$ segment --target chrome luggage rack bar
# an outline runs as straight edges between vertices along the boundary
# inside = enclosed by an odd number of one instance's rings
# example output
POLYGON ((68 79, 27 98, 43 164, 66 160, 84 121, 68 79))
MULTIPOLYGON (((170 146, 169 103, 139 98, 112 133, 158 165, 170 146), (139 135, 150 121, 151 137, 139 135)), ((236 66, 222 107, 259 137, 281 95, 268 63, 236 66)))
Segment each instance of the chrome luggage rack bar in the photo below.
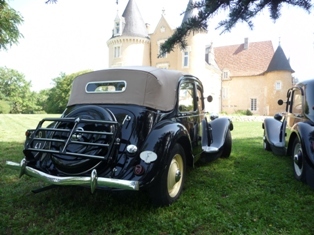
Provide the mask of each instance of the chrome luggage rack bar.
POLYGON ((32 129, 28 130, 29 134, 25 143, 24 153, 26 157, 28 156, 32 157, 33 153, 44 153, 68 155, 69 156, 104 160, 111 151, 113 146, 119 144, 119 140, 116 136, 118 128, 118 122, 114 121, 107 121, 86 119, 74 118, 45 118, 40 121, 36 129, 32 129), (93 155, 81 153, 70 152, 66 150, 70 144, 73 145, 79 145, 87 147, 100 148, 108 148, 107 154, 104 156, 93 155), (96 135, 102 138, 100 142, 81 141, 81 137, 88 135, 96 135), (91 130, 85 130, 77 125, 86 123, 86 125, 93 124, 97 126, 98 130, 95 129, 91 130), (60 125, 68 123, 74 126, 70 129, 66 129, 58 128, 60 125), (58 149, 50 149, 52 143, 58 143, 58 149), (46 127, 42 127, 45 122, 53 122, 46 127), (57 135, 63 135, 61 139, 55 138, 57 135))

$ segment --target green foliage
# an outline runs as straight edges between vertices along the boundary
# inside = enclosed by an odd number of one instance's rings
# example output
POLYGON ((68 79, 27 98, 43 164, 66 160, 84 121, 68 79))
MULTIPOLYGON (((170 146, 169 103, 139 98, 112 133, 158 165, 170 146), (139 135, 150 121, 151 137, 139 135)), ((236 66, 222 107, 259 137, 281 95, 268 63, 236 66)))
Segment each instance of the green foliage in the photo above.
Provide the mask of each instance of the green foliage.
POLYGON ((6 114, 10 113, 10 109, 11 109, 9 102, 2 100, 0 100, 0 113, 2 114, 6 114))
POLYGON ((237 110, 236 109, 235 114, 240 115, 252 116, 253 114, 250 110, 246 109, 248 110, 237 110))
POLYGON ((164 44, 162 45, 160 54, 169 53, 174 49, 175 45, 179 45, 182 50, 187 46, 186 42, 186 38, 191 32, 200 31, 206 31, 208 25, 207 23, 210 18, 219 12, 219 10, 224 10, 229 11, 228 18, 218 23, 217 28, 223 28, 222 32, 229 31, 239 22, 246 22, 251 29, 253 28, 253 24, 252 19, 265 8, 269 10, 271 19, 275 20, 279 18, 281 7, 285 4, 302 8, 308 12, 311 10, 312 5, 311 0, 243 0, 231 0, 223 1, 203 0, 201 1, 197 1, 189 6, 189 10, 198 9, 198 14, 187 19, 182 25, 177 28, 172 36, 166 40, 164 44))
POLYGON ((4 67, 0 67, 0 99, 9 103, 11 107, 10 113, 32 113, 40 108, 36 104, 36 97, 37 97, 36 93, 31 91, 31 82, 25 81, 24 75, 15 70, 4 67))
POLYGON ((44 110, 47 110, 47 100, 49 95, 50 89, 46 89, 39 91, 37 95, 37 99, 36 104, 40 107, 41 111, 37 111, 37 113, 42 112, 40 113, 45 112, 47 112, 44 110))
POLYGON ((59 77, 53 79, 54 84, 55 84, 53 88, 52 88, 48 91, 43 92, 42 95, 43 95, 47 96, 46 103, 44 107, 43 107, 46 112, 49 113, 62 113, 64 110, 67 104, 69 97, 72 85, 73 80, 78 76, 87 72, 89 71, 82 71, 68 75, 61 73, 59 77))
POLYGON ((19 31, 18 27, 23 21, 23 19, 21 15, 9 6, 7 2, 3 0, 1 1, 0 2, 0 50, 2 49, 7 50, 8 46, 12 46, 12 44, 17 44, 20 37, 21 39, 22 35, 19 31))

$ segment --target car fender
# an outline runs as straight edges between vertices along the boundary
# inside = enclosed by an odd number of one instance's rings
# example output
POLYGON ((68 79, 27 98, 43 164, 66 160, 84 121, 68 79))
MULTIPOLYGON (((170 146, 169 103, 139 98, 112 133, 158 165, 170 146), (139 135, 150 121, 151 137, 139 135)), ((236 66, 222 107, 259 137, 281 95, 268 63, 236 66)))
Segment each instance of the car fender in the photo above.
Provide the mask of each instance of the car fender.
POLYGON ((293 130, 297 135, 301 142, 302 148, 305 153, 307 163, 313 168, 314 168, 314 126, 307 122, 298 122, 293 128, 293 130))
POLYGON ((210 122, 210 124, 212 128, 212 133, 213 139, 212 146, 214 146, 220 149, 224 144, 227 133, 227 130, 233 130, 233 124, 229 118, 221 117, 223 118, 217 118, 210 122))
MULTIPOLYGON (((141 180, 143 186, 150 183, 161 174, 163 170, 167 167, 166 163, 167 161, 167 157, 171 149, 176 143, 180 143, 184 149, 186 154, 186 158, 192 156, 192 149, 190 137, 187 129, 183 125, 179 123, 175 123, 167 120, 159 123, 154 127, 147 137, 145 141, 139 150, 139 155, 141 159, 141 163, 146 169, 146 174, 141 180), (150 162, 140 155, 144 153, 156 154, 156 160, 150 162)), ((185 160, 188 161, 188 159, 185 160)))
POLYGON ((209 123, 212 129, 211 133, 212 137, 212 142, 209 146, 213 148, 218 150, 216 151, 220 151, 224 144, 228 129, 229 130, 233 130, 233 125, 232 121, 228 118, 223 117, 221 118, 217 118, 210 122, 209 123))
POLYGON ((268 142, 270 145, 271 149, 274 154, 283 155, 284 155, 286 151, 285 148, 285 139, 283 135, 284 132, 285 134, 285 130, 283 130, 283 128, 285 129, 285 120, 282 122, 273 118, 265 118, 263 123, 263 127, 265 132, 265 137, 268 142))

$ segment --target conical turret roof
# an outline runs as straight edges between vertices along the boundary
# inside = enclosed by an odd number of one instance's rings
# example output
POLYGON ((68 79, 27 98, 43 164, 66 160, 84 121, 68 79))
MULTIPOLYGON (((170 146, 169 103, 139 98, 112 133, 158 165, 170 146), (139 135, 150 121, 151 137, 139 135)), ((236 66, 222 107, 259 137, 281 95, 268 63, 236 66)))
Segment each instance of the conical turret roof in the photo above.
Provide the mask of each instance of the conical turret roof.
POLYGON ((283 70, 285 71, 289 71, 293 73, 294 71, 291 67, 289 62, 285 55, 284 51, 283 50, 280 45, 279 45, 274 54, 266 71, 267 72, 283 70))
POLYGON ((125 21, 125 25, 122 34, 122 36, 127 36, 144 37, 148 37, 148 33, 143 19, 141 15, 135 0, 129 0, 129 1, 124 11, 122 16, 124 17, 125 21))

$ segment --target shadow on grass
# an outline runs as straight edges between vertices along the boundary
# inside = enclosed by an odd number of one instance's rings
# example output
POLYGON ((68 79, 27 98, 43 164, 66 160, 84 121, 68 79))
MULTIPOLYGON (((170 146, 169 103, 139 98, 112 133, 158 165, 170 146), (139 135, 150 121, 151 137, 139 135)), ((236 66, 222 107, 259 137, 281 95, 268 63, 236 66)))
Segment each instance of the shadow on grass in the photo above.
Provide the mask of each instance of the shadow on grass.
MULTIPOLYGON (((275 156, 262 148, 262 142, 261 137, 234 139, 231 155, 228 159, 219 159, 207 164, 197 164, 195 168, 189 169, 185 188, 179 200, 169 207, 161 208, 154 208, 151 204, 147 194, 141 192, 121 191, 111 192, 98 190, 92 195, 89 188, 75 187, 59 187, 36 194, 30 192, 42 185, 38 180, 25 176, 18 180, 18 172, 1 167, 1 177, 9 177, 4 181, 0 181, 0 210, 2 214, 0 221, 5 226, 0 229, 1 234, 20 234, 26 233, 40 234, 114 234, 177 234, 180 229, 184 228, 183 234, 235 234, 243 233, 244 229, 246 234, 258 234, 255 229, 259 227, 257 231, 269 234, 292 234, 301 231, 304 221, 310 222, 311 215, 303 218, 302 214, 313 215, 307 203, 314 201, 313 192, 305 185, 293 179, 291 164, 289 157, 275 156), (297 220, 300 225, 295 226, 297 220), (199 233, 193 233, 194 229, 199 233)), ((22 145, 18 143, 0 143, 0 149, 12 146, 10 156, 17 156, 21 153, 22 145)), ((0 159, 2 164, 8 157, 1 154, 0 159)), ((14 162, 21 158, 15 157, 14 162)), ((311 231, 309 227, 306 231, 311 231)))

